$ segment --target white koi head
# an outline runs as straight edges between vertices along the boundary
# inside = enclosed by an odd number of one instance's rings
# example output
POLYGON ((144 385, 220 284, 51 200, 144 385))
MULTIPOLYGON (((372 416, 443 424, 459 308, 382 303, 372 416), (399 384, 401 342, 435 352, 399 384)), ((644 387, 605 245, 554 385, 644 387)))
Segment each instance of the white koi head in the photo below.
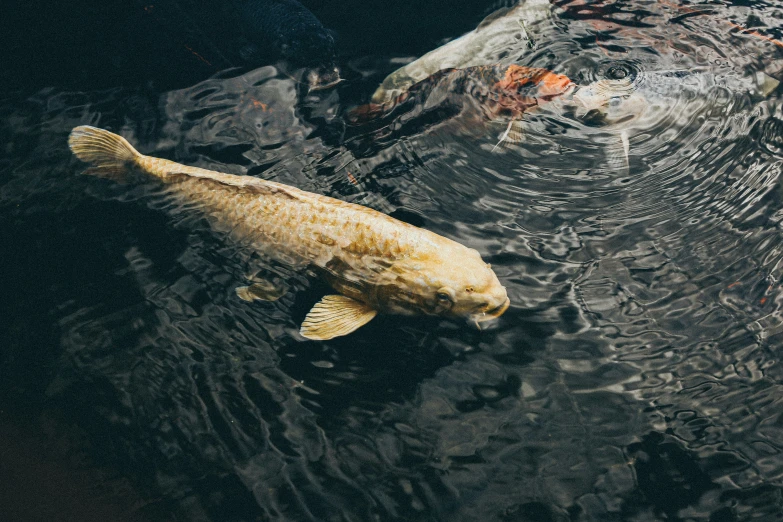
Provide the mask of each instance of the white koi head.
POLYGON ((376 297, 379 306, 388 312, 402 314, 422 314, 465 319, 477 327, 479 323, 501 316, 507 309, 510 302, 506 291, 489 265, 483 261, 477 251, 457 244, 458 248, 446 248, 436 256, 395 261, 390 272, 394 280, 384 286, 376 297))
POLYGON ((646 100, 636 92, 636 87, 632 80, 625 79, 602 79, 577 89, 573 96, 573 100, 578 104, 577 117, 583 117, 596 113, 600 115, 606 123, 611 124, 635 120, 641 117, 647 108, 648 104, 646 100))

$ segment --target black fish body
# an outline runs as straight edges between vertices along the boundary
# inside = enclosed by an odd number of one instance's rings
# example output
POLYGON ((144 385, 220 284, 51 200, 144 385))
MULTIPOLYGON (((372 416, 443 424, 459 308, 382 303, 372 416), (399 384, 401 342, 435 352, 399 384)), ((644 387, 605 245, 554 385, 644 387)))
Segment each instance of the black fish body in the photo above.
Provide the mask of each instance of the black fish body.
POLYGON ((332 65, 336 59, 335 41, 333 36, 309 10, 296 0, 231 0, 231 5, 244 39, 258 50, 279 56, 297 65, 311 67, 332 65))
POLYGON ((138 0, 146 16, 154 21, 175 41, 198 61, 209 65, 214 72, 231 67, 256 67, 273 63, 282 59, 288 61, 294 68, 306 67, 331 72, 335 70, 336 48, 334 37, 309 10, 296 0, 225 0, 218 2, 203 0, 161 0, 153 5, 138 0))

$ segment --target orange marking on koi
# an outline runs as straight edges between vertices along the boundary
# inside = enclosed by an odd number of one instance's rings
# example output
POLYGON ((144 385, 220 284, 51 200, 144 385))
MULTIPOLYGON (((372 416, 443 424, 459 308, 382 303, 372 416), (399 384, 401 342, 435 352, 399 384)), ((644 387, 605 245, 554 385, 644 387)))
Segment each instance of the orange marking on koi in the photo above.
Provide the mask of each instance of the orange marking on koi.
POLYGON ((255 108, 260 108, 265 113, 268 109, 268 105, 254 98, 250 98, 252 103, 255 108))
POLYGON ((539 92, 543 95, 556 95, 561 94, 567 90, 572 83, 568 77, 542 69, 525 67, 516 65, 511 65, 506 70, 504 78, 495 84, 496 88, 504 90, 516 91, 521 87, 529 83, 534 83, 539 85, 539 92))
POLYGON ((356 179, 351 173, 347 171, 347 176, 350 182, 355 185, 358 185, 358 181, 356 179))
MULTIPOLYGON (((751 30, 743 26, 727 20, 720 20, 722 21, 746 34, 760 38, 782 48, 783 48, 783 42, 780 41, 762 34, 754 30, 751 30)), ((665 0, 658 0, 658 3, 681 10, 687 13, 696 13, 700 12, 699 10, 687 7, 688 6, 681 6, 665 0)))
POLYGON ((727 289, 731 289, 732 288, 741 285, 741 282, 738 281, 733 283, 729 285, 728 285, 727 289))
POLYGON ((727 21, 728 24, 746 34, 757 37, 772 43, 777 46, 783 48, 783 42, 780 41, 762 34, 754 30, 750 30, 742 26, 729 21, 727 21))

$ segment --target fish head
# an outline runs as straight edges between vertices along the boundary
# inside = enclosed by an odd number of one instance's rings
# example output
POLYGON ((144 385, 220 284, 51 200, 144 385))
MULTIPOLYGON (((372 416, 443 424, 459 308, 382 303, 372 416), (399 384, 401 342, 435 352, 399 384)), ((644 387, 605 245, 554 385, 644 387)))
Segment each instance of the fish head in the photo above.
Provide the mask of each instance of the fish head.
POLYGON ((459 244, 460 249, 448 249, 436 256, 409 260, 396 263, 393 269, 395 279, 392 292, 387 293, 386 308, 398 313, 435 315, 445 317, 464 319, 478 328, 480 323, 498 317, 506 311, 510 303, 505 287, 500 282, 489 264, 483 261, 480 255, 476 250, 463 247, 459 244))
POLYGON ((543 69, 527 67, 516 65, 511 65, 506 70, 504 76, 496 85, 500 90, 516 93, 519 93, 530 87, 536 87, 535 98, 546 100, 570 92, 576 85, 566 76, 554 73, 543 69))
POLYGON ((634 83, 627 79, 601 79, 585 86, 579 87, 574 93, 572 98, 577 108, 577 117, 589 119, 593 119, 597 116, 605 123, 609 124, 638 119, 645 111, 649 104, 644 97, 637 92, 634 83))
POLYGON ((568 77, 542 69, 512 65, 506 69, 502 79, 494 84, 494 89, 497 94, 497 99, 493 100, 498 106, 493 108, 494 116, 503 115, 518 117, 530 109, 569 94, 577 87, 568 77))
POLYGON ((538 84, 538 98, 544 100, 549 100, 555 97, 567 94, 571 92, 575 88, 575 84, 566 76, 550 72, 543 74, 538 84))
POLYGON ((331 88, 344 81, 341 77, 339 68, 333 64, 329 64, 310 69, 306 74, 306 82, 308 86, 308 92, 318 91, 331 88))

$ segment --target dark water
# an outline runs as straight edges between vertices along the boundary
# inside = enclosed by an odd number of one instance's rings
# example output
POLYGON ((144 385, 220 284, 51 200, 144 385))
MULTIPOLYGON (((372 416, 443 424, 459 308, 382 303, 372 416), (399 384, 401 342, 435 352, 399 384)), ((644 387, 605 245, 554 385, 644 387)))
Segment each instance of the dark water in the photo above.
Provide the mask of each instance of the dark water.
MULTIPOLYGON (((493 150, 506 121, 489 121, 470 101, 406 108, 378 126, 346 125, 343 115, 368 97, 405 50, 398 41, 343 55, 344 84, 313 96, 273 66, 163 89, 164 82, 121 82, 109 87, 74 89, 51 77, 49 87, 28 83, 4 94, 0 104, 0 285, 0 518, 7 520, 699 520, 704 522, 783 519, 781 331, 783 112, 780 90, 759 94, 754 77, 760 70, 780 78, 783 10, 772 2, 680 4, 643 1, 586 5, 564 2, 543 22, 529 29, 533 40, 488 50, 498 61, 553 69, 582 85, 626 71, 634 78, 635 103, 617 102, 606 119, 591 120, 556 102, 525 116, 525 141, 493 150), (119 131, 148 154, 216 170, 259 176, 374 207, 478 249, 508 289, 512 307, 489 329, 480 333, 456 322, 381 316, 352 335, 326 342, 304 342, 295 333, 304 315, 329 288, 279 265, 263 267, 290 288, 278 302, 245 304, 233 292, 255 268, 197 216, 158 196, 156 186, 118 184, 88 176, 66 148, 67 133, 81 123, 119 131), (629 166, 616 162, 621 132, 629 138, 629 166)), ((486 5, 463 12, 458 30, 439 25, 432 32, 455 36, 477 24, 486 5)), ((402 27, 414 12, 384 14, 402 27)), ((413 55, 437 45, 423 37, 413 55)), ((316 11, 328 26, 328 5, 316 11)))

